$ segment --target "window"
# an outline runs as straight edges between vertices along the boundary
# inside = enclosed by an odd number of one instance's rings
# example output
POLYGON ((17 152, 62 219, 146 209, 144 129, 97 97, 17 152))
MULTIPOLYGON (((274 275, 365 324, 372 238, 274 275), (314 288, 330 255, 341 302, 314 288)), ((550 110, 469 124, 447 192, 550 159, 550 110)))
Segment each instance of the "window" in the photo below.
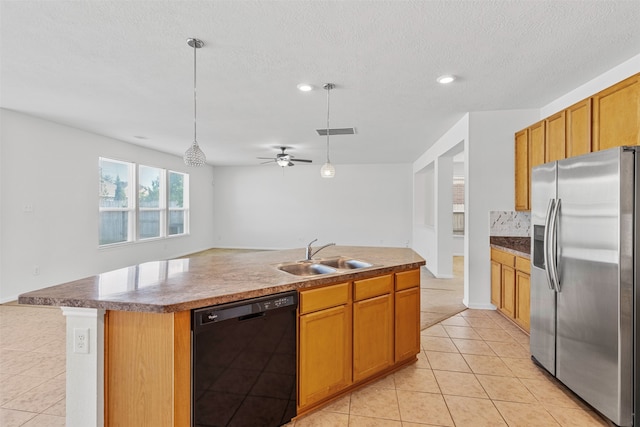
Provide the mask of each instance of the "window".
POLYGON ((134 182, 133 177, 134 165, 135 164, 100 158, 100 180, 99 209, 100 213, 99 228, 99 245, 128 242, 133 240, 133 232, 135 205, 132 193, 134 186, 129 184, 134 182))
POLYGON ((189 202, 188 204, 189 175, 154 167, 104 158, 100 158, 100 202, 99 245, 101 246, 188 234, 189 202))
POLYGON ((464 235, 465 230, 464 225, 465 217, 464 219, 465 211, 464 207, 465 181, 464 177, 453 177, 453 235, 464 235))

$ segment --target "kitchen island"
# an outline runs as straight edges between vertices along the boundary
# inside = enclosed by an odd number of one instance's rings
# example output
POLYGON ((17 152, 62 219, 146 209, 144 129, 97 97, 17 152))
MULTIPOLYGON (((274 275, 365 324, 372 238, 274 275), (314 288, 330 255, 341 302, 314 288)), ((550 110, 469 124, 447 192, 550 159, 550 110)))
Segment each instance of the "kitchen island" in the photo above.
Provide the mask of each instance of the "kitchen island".
POLYGON ((346 257, 364 261, 372 266, 356 269, 339 269, 332 273, 310 276, 299 276, 277 269, 282 264, 304 259, 304 249, 187 258, 145 263, 21 295, 19 303, 60 306, 67 317, 67 426, 133 425, 189 426, 191 398, 191 310, 203 307, 294 290, 299 292, 301 303, 308 302, 303 312, 298 311, 299 325, 298 370, 299 414, 310 410, 345 392, 411 362, 419 350, 419 268, 426 262, 411 249, 335 246, 323 250, 319 258, 346 257), (344 335, 343 357, 340 381, 326 384, 327 376, 310 375, 314 361, 323 347, 315 345, 324 337, 303 335, 328 320, 332 332, 344 335), (363 333, 380 324, 380 319, 389 319, 379 334, 363 333), (371 358, 379 353, 385 360, 371 358), (345 327, 335 331, 338 324, 345 327))

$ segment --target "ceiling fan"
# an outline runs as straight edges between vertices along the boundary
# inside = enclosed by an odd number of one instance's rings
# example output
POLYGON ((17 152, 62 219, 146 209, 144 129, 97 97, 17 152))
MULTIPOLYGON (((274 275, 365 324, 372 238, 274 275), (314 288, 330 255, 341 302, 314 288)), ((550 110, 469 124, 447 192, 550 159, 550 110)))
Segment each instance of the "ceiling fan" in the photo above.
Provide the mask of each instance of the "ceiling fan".
POLYGON ((303 159, 297 159, 293 156, 289 154, 285 153, 285 150, 290 147, 279 147, 282 153, 278 153, 275 158, 265 157, 257 157, 257 159, 266 159, 270 160, 261 164, 265 164, 273 162, 277 163, 280 166, 284 168, 285 167, 293 166, 296 165, 292 162, 300 162, 311 163, 313 160, 303 159))

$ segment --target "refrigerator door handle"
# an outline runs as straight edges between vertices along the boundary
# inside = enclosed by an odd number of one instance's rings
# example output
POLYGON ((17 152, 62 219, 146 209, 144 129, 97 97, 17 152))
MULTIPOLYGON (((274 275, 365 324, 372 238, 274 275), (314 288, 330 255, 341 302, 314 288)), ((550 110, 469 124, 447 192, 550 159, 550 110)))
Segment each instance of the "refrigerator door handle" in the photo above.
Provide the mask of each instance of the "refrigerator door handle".
POLYGON ((555 207, 551 218, 550 225, 550 236, 551 236, 549 256, 550 256, 549 262, 549 267, 551 279, 556 292, 561 292, 559 278, 557 268, 557 220, 558 220, 561 203, 561 199, 557 199, 555 203, 555 207))
POLYGON ((555 290, 552 279, 550 268, 550 262, 551 262, 549 250, 550 238, 550 231, 551 227, 550 224, 555 204, 555 199, 550 199, 545 217, 545 224, 543 244, 543 255, 545 266, 545 274, 547 281, 548 286, 551 290, 555 290))

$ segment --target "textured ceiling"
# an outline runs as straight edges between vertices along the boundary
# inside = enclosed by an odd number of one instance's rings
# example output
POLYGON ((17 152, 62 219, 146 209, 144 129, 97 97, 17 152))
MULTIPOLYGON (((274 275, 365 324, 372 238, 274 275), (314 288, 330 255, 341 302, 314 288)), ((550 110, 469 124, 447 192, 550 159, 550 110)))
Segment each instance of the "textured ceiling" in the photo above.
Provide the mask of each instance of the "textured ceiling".
POLYGON ((1 106, 125 141, 180 155, 191 145, 193 133, 193 50, 185 44, 188 37, 202 38, 206 46, 198 51, 198 140, 212 165, 258 165, 257 157, 277 154, 276 146, 291 146, 291 154, 322 164, 326 140, 314 131, 326 126, 326 92, 320 88, 325 81, 337 84, 331 95, 331 127, 356 127, 356 135, 331 137, 332 163, 383 163, 412 162, 467 111, 538 108, 640 52, 640 1, 293 1, 1 1, 1 106), (438 85, 434 79, 447 72, 461 78, 449 86, 438 85), (302 94, 295 88, 300 81, 314 84, 317 90, 302 94))

